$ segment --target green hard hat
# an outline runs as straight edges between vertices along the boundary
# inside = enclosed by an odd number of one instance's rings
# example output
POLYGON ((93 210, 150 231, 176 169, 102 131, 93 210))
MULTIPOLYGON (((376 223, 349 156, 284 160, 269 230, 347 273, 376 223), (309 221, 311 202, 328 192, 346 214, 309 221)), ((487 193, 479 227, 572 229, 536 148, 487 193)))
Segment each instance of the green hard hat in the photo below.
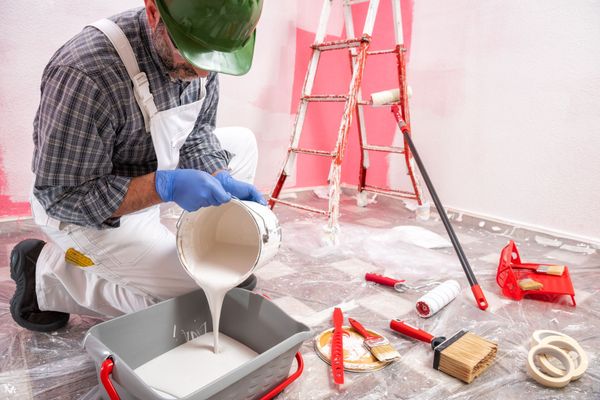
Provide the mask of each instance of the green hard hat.
POLYGON ((242 75, 248 72, 251 66, 253 57, 256 33, 256 27, 262 10, 263 0, 156 0, 160 14, 175 45, 184 58, 197 67, 205 70, 220 72, 233 75, 242 75))

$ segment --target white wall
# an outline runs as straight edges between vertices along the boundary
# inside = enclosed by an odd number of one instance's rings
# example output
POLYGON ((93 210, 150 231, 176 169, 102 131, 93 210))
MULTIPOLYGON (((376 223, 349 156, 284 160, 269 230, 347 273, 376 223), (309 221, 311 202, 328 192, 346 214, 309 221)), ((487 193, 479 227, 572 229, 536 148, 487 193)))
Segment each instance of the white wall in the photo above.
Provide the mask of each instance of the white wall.
MULTIPOLYGON (((525 1, 430 0, 415 2, 409 80, 414 90, 411 107, 415 140, 442 199, 446 206, 600 241, 600 164, 596 156, 600 142, 600 1, 531 0, 525 1)), ((14 202, 26 201, 34 178, 30 172, 32 123, 39 99, 39 82, 43 68, 54 51, 87 23, 142 4, 142 0, 87 2, 69 0, 5 2, 1 1, 0 30, 0 181, 5 180, 2 192, 14 202)), ((315 29, 321 1, 313 0, 315 7, 306 7, 304 0, 265 0, 265 10, 259 32, 256 64, 246 77, 224 77, 219 121, 224 125, 243 125, 251 127, 258 136, 261 153, 257 182, 261 188, 268 190, 283 158, 290 134, 293 77, 295 65, 295 36, 297 28, 315 29)), ((337 33, 341 25, 339 19, 331 28, 337 33)), ((392 174, 391 184, 402 178, 392 174)))
POLYGON ((411 106, 412 123, 415 141, 442 200, 449 207, 600 241, 600 30, 600 1, 529 0, 525 1, 432 0, 415 2, 409 82, 414 90, 411 106))
POLYGON ((33 183, 33 175, 30 168, 33 149, 32 135, 34 118, 39 102, 39 89, 42 72, 53 53, 65 42, 81 30, 85 25, 103 17, 112 15, 125 9, 143 5, 142 0, 116 0, 85 2, 71 0, 67 1, 38 1, 28 0, 14 1, 2 0, 0 4, 2 10, 0 21, 0 157, 3 161, 0 170, 6 182, 5 190, 13 202, 27 202, 33 183))
MULTIPOLYGON (((58 48, 87 24, 130 8, 142 6, 143 0, 124 0, 91 1, 65 0, 43 1, 23 0, 16 2, 3 0, 0 4, 2 11, 0 18, 0 206, 28 201, 34 175, 30 171, 32 148, 32 125, 39 101, 39 89, 42 72, 49 59, 58 48)), ((297 5, 298 0, 265 0, 264 11, 259 30, 255 61, 251 73, 242 77, 222 77, 222 86, 219 125, 239 125, 251 127, 257 135, 261 152, 257 178, 257 184, 264 190, 270 189, 288 144, 292 117, 290 113, 295 54, 295 40, 297 13, 303 15, 309 12, 297 5)))

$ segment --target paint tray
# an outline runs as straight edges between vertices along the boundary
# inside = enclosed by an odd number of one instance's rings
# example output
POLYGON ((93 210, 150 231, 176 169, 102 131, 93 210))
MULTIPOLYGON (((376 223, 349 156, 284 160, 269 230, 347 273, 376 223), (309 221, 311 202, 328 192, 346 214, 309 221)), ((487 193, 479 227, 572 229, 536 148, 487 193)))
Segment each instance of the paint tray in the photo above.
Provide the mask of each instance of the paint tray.
POLYGON ((504 295, 515 300, 520 300, 524 297, 545 301, 555 302, 559 301, 561 297, 567 295, 571 297, 573 306, 576 306, 574 290, 569 273, 568 267, 564 266, 564 271, 561 276, 549 275, 536 272, 535 269, 540 266, 545 264, 522 263, 520 257, 516 244, 511 240, 501 253, 496 279, 498 284, 501 288, 504 295), (543 285, 542 289, 536 290, 522 290, 518 283, 521 279, 527 279, 527 278, 535 280, 543 285))
MULTIPOLYGON (((94 326, 88 332, 84 340, 84 347, 93 359, 101 384, 85 396, 85 399, 138 399, 149 400, 170 398, 164 397, 142 381, 134 371, 140 365, 212 329, 212 320, 207 300, 202 289, 176 298, 170 299, 140 311, 119 317, 94 326), (110 367, 112 374, 105 372, 110 367), (116 392, 111 394, 113 385, 116 392)), ((261 399, 267 393, 282 389, 292 376, 288 377, 295 355, 299 366, 294 379, 301 373, 302 361, 298 351, 304 340, 313 337, 307 326, 294 320, 274 304, 262 296, 245 290, 234 288, 226 295, 221 314, 220 331, 254 350, 259 355, 182 399, 261 399)))

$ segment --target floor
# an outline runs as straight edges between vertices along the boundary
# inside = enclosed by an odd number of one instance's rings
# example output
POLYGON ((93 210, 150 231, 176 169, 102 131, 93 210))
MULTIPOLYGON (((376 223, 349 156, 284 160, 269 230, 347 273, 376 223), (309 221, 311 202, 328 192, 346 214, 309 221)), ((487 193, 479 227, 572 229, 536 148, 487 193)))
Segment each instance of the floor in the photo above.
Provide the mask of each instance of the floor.
MULTIPOLYGON (((280 395, 279 399, 346 399, 350 400, 470 398, 505 399, 519 398, 538 399, 596 399, 600 397, 600 365, 596 348, 600 347, 600 255, 597 247, 461 215, 450 215, 465 251, 490 304, 486 312, 476 308, 465 278, 441 222, 434 212, 427 221, 417 220, 410 204, 379 196, 366 208, 358 207, 350 192, 342 198, 340 244, 336 247, 328 247, 322 218, 280 206, 276 210, 283 228, 283 245, 276 259, 256 272, 259 279, 257 291, 265 294, 292 316, 310 326, 316 334, 331 327, 331 307, 340 304, 346 317, 351 316, 370 328, 385 334, 402 355, 401 360, 380 371, 366 374, 346 373, 346 383, 339 389, 332 386, 329 367, 315 354, 313 341, 306 341, 301 350, 306 369, 300 379, 280 395), (427 344, 406 339, 389 330, 389 321, 397 316, 436 335, 450 335, 461 328, 499 343, 497 361, 469 386, 432 368, 432 352, 427 344), (518 302, 503 297, 494 279, 500 251, 511 239, 515 241, 523 261, 565 264, 569 266, 576 293, 577 307, 571 306, 567 297, 558 304, 526 299, 518 302), (531 333, 537 329, 550 329, 560 331, 577 339, 590 358, 590 367, 582 378, 559 390, 541 387, 527 376, 525 366, 531 333), (406 280, 414 285, 450 279, 457 279, 463 288, 457 299, 431 318, 421 320, 414 311, 415 300, 430 288, 401 293, 364 281, 364 272, 376 272, 406 280), (442 236, 434 238, 417 235, 414 225, 442 236)), ((82 396, 97 384, 94 366, 80 344, 86 331, 101 320, 73 315, 66 329, 48 334, 27 332, 13 323, 8 304, 15 287, 9 275, 8 257, 13 245, 23 238, 43 236, 30 220, 0 223, 0 399, 73 399, 82 396)), ((300 200, 315 206, 325 206, 321 193, 305 192, 299 194, 300 200)), ((164 223, 173 228, 176 220, 171 209, 164 212, 164 223)))

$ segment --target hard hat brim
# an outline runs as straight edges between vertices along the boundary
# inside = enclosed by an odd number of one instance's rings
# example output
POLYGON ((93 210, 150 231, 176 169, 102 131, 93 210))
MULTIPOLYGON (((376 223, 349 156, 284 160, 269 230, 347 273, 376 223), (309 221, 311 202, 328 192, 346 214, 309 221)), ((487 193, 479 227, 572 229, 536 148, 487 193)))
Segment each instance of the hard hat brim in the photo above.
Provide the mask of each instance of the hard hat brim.
POLYGON ((162 2, 157 1, 158 8, 161 16, 175 45, 183 57, 193 65, 200 69, 234 75, 243 75, 247 73, 251 67, 255 45, 256 31, 254 31, 250 39, 240 48, 230 52, 224 52, 210 49, 199 43, 190 39, 179 27, 179 26, 162 6, 162 2))

